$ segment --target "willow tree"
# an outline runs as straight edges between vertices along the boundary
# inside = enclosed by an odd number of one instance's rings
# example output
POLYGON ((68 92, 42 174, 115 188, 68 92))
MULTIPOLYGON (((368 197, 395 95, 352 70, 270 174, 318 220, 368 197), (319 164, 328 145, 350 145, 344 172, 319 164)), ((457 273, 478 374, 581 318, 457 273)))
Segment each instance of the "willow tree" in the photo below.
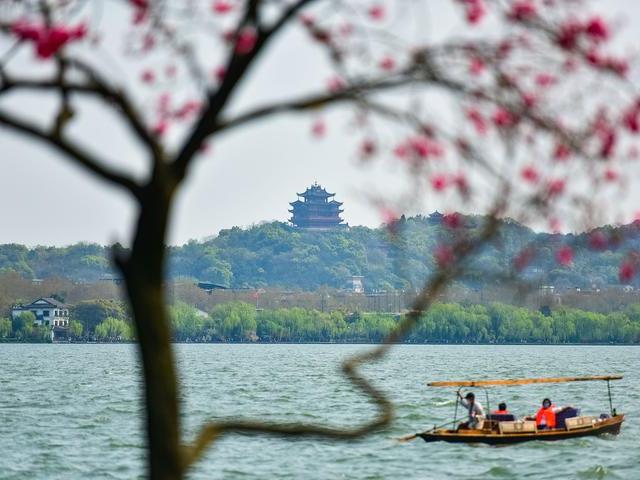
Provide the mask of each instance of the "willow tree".
MULTIPOLYGON (((590 11, 584 2, 463 0, 443 2, 391 1, 265 0, 164 1, 2 0, 0 12, 3 51, 0 55, 0 128, 49 146, 73 164, 126 193, 137 206, 137 220, 128 247, 114 250, 113 259, 123 276, 135 323, 144 376, 149 477, 156 479, 180 479, 208 446, 226 432, 250 432, 287 436, 311 435, 339 439, 355 438, 389 424, 394 410, 386 396, 359 373, 360 364, 380 358, 413 327, 422 312, 485 243, 496 237, 502 215, 529 222, 544 221, 553 229, 586 227, 596 222, 602 185, 611 185, 616 195, 632 180, 627 162, 636 156, 631 137, 640 131, 640 105, 628 76, 632 67, 611 41, 613 32, 605 17, 590 11), (400 327, 380 346, 346 361, 342 369, 355 386, 379 405, 378 414, 365 424, 341 428, 301 424, 271 424, 239 419, 205 425, 193 442, 186 442, 181 432, 177 376, 162 283, 166 259, 165 242, 175 196, 210 141, 221 135, 242 135, 244 126, 285 113, 309 114, 313 136, 325 137, 327 125, 322 113, 341 103, 353 110, 357 132, 354 148, 365 161, 392 161, 410 173, 409 196, 438 195, 452 212, 461 205, 489 215, 480 229, 465 229, 460 216, 450 212, 443 220, 452 233, 432 254, 437 266, 400 327), (308 40, 295 49, 323 49, 333 72, 319 91, 238 109, 228 108, 259 61, 271 62, 284 31, 302 28, 308 40), (104 122, 116 121, 129 131, 150 165, 143 179, 115 166, 113 159, 70 131, 87 101, 105 110, 104 122), (437 21, 442 9, 456 9, 467 28, 424 43, 406 34, 410 22, 437 21), (24 113, 25 91, 47 96, 56 108, 47 122, 24 113), (126 33, 100 21, 99 9, 117 9, 127 17, 126 33), (97 53, 104 49, 121 52, 119 71, 99 61, 97 53), (154 87, 161 79, 171 81, 170 95, 154 87), (149 58, 162 68, 143 68, 149 58)), ((392 232, 402 204, 389 199, 376 199, 392 232)), ((522 271, 536 254, 533 247, 524 249, 514 260, 514 272, 522 271)), ((621 267, 620 278, 632 278, 637 268, 637 258, 631 253, 621 267)), ((571 246, 557 246, 556 257, 560 266, 572 263, 571 246)))

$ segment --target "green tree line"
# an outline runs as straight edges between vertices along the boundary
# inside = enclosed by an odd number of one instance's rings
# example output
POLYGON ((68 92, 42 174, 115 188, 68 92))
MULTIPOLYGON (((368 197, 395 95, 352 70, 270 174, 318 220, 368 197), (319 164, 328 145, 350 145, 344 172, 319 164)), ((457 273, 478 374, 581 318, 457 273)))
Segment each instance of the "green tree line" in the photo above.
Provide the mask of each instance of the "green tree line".
MULTIPOLYGON (((425 313, 418 326, 405 341, 409 343, 615 343, 640 344, 640 305, 633 305, 625 311, 603 314, 574 309, 557 309, 547 316, 538 311, 497 303, 486 306, 441 303, 435 305, 425 313)), ((336 311, 330 313, 301 308, 287 308, 257 311, 252 304, 235 302, 217 306, 208 314, 180 302, 170 308, 175 339, 179 341, 266 342, 381 342, 401 320, 399 315, 376 313, 347 313, 336 311)))
MULTIPOLYGON (((184 245, 169 247, 168 278, 187 278, 199 281, 207 281, 234 288, 283 287, 310 291, 321 287, 342 288, 351 275, 365 276, 365 287, 369 290, 397 290, 419 288, 434 268, 433 253, 437 245, 450 240, 451 231, 432 217, 418 216, 406 218, 401 217, 393 229, 360 227, 322 232, 312 232, 295 228, 283 222, 271 222, 244 228, 235 227, 221 231, 214 237, 203 242, 191 241, 184 245)), ((630 250, 640 249, 640 223, 616 227, 603 227, 581 235, 537 233, 514 221, 504 220, 497 240, 481 250, 459 281, 465 285, 473 287, 494 284, 512 268, 514 259, 526 248, 533 247, 529 265, 520 275, 529 281, 561 287, 587 287, 619 284, 619 265, 630 250), (559 265, 555 257, 556 251, 564 245, 570 245, 574 252, 571 265, 559 265)), ((60 277, 78 281, 94 281, 114 273, 109 261, 109 249, 104 246, 81 243, 67 247, 28 247, 16 244, 0 245, 0 273, 15 272, 27 278, 45 278, 60 277)), ((472 230, 482 223, 482 216, 465 216, 462 221, 464 228, 472 230)), ((640 286, 639 279, 635 278, 631 284, 640 286)))
MULTIPOLYGON (((406 343, 438 343, 461 344, 488 343, 605 343, 640 344, 640 304, 635 304, 622 311, 604 314, 569 308, 559 308, 546 315, 538 311, 500 303, 485 305, 465 305, 450 303, 438 303, 423 315, 419 324, 406 339, 406 343)), ((232 302, 218 305, 208 313, 182 302, 169 306, 175 342, 299 342, 374 343, 382 341, 402 318, 395 314, 355 312, 349 313, 340 311, 322 312, 314 309, 288 308, 257 310, 254 305, 242 302, 232 302)), ((134 341, 134 331, 122 302, 111 300, 94 300, 80 303, 74 311, 70 324, 69 332, 72 339, 103 341, 134 341)), ((23 341, 47 341, 50 337, 50 329, 34 325, 33 313, 27 312, 15 319, 0 318, 0 339, 12 338, 23 341)))

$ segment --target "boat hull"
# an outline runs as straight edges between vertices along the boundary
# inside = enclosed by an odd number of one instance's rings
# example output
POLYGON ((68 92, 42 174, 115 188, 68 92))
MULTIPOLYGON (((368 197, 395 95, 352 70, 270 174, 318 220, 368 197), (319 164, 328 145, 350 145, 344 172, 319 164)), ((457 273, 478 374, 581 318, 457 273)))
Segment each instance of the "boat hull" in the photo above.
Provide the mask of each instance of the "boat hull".
POLYGON ((605 420, 593 426, 589 426, 573 430, 544 430, 533 433, 507 433, 501 434, 497 432, 486 432, 474 430, 464 430, 460 431, 440 429, 440 430, 424 432, 417 435, 427 442, 443 441, 450 443, 480 443, 494 445, 513 444, 531 441, 555 441, 590 436, 595 436, 605 434, 619 434, 624 417, 623 413, 618 415, 605 420))

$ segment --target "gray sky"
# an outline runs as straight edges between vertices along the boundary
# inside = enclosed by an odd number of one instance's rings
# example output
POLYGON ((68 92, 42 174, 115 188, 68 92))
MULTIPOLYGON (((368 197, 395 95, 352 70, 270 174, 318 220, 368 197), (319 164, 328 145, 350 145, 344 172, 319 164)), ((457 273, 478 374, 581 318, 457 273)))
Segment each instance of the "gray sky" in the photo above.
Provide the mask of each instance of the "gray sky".
MULTIPOLYGON (((352 225, 378 226, 382 218, 369 199, 370 194, 396 192, 402 189, 404 175, 389 159, 379 158, 374 165, 365 165, 356 157, 349 111, 335 108, 323 115, 329 125, 327 137, 318 141, 309 134, 313 117, 284 115, 235 131, 216 140, 211 153, 197 163, 179 196, 171 228, 170 243, 175 244, 216 234, 220 229, 273 220, 288 220, 288 203, 296 199, 295 194, 316 180, 337 194, 336 199, 344 203, 344 219, 352 225)), ((42 145, 0 129, 2 156, 0 199, 0 243, 22 243, 30 245, 64 245, 81 241, 126 243, 135 214, 132 204, 124 194, 86 174, 42 145)), ((282 36, 268 53, 239 93, 235 108, 288 94, 322 89, 330 73, 321 49, 300 45, 309 41, 296 28, 282 36)), ((143 157, 127 136, 94 104, 84 109, 73 127, 73 133, 125 168, 141 174, 146 166, 143 157)), ((422 41, 452 32, 460 35, 465 27, 451 9, 451 0, 437 0, 430 3, 420 24, 411 25, 409 34, 422 41)), ((640 2, 630 0, 600 1, 617 21, 624 19, 624 41, 635 46, 640 38, 640 2)), ((42 119, 48 106, 42 98, 30 95, 10 100, 20 102, 21 112, 42 119)), ((122 12, 110 7, 101 22, 117 36, 120 24, 127 21, 122 12)), ((109 70, 119 48, 108 46, 103 61, 109 70)), ((415 207, 415 211, 431 212, 439 205, 427 201, 415 207)), ((32 68, 25 59, 20 68, 32 68)), ((115 75, 122 73, 113 66, 115 75)), ((0 41, 0 49, 7 45, 0 41)))

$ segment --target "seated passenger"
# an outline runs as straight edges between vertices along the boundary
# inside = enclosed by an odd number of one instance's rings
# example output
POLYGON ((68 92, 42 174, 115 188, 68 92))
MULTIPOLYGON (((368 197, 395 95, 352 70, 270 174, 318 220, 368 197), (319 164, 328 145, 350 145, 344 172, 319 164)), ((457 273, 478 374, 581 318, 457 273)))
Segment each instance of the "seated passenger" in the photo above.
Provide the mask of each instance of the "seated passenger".
POLYGON ((503 402, 498 405, 498 409, 491 412, 492 414, 497 415, 507 415, 512 413, 507 410, 507 404, 503 402))
POLYGON ((561 409, 552 404, 551 399, 545 398, 542 403, 542 406, 537 413, 535 417, 536 424, 538 429, 551 429, 556 427, 556 414, 563 409, 561 409))

